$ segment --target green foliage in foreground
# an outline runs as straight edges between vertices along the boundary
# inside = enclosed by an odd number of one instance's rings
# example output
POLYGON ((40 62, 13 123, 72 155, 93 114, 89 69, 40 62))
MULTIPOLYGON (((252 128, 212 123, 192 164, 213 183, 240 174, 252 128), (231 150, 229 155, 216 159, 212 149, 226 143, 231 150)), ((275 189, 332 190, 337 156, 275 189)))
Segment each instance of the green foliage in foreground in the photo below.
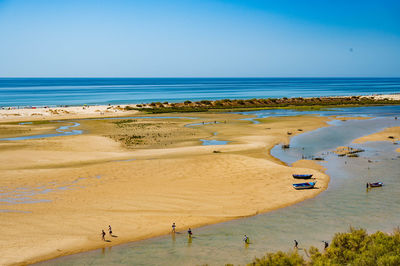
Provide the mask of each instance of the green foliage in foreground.
POLYGON ((261 266, 278 265, 286 266, 295 265, 314 265, 318 266, 327 265, 360 265, 367 266, 384 265, 391 266, 400 265, 400 230, 395 230, 393 234, 384 233, 379 231, 369 236, 364 229, 356 229, 350 228, 349 233, 336 233, 330 245, 325 251, 321 252, 316 248, 312 247, 305 253, 311 255, 306 260, 295 251, 286 253, 279 251, 275 253, 269 253, 265 256, 261 258, 256 258, 253 262, 247 265, 261 266))

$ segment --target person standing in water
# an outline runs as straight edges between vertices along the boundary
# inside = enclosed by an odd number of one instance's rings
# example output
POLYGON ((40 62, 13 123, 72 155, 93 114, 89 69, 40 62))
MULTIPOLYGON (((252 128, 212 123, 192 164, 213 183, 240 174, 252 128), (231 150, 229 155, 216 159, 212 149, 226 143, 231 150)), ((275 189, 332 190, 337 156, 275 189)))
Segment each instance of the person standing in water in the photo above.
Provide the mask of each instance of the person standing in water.
POLYGON ((101 234, 102 236, 102 240, 105 241, 105 236, 106 234, 103 229, 101 234))
POLYGON ((172 225, 172 233, 175 233, 176 232, 176 228, 175 221, 172 225))
POLYGON ((250 243, 249 238, 247 235, 244 235, 243 242, 244 240, 245 244, 249 244, 250 243))
POLYGON ((324 250, 326 250, 328 248, 329 244, 328 242, 324 241, 323 240, 324 244, 324 250))
POLYGON ((298 244, 297 240, 294 240, 295 244, 294 248, 298 248, 298 244))
POLYGON ((110 225, 109 226, 108 230, 109 228, 109 233, 111 237, 112 235, 112 229, 110 225))
POLYGON ((188 237, 191 238, 192 236, 192 232, 190 227, 188 230, 188 237))

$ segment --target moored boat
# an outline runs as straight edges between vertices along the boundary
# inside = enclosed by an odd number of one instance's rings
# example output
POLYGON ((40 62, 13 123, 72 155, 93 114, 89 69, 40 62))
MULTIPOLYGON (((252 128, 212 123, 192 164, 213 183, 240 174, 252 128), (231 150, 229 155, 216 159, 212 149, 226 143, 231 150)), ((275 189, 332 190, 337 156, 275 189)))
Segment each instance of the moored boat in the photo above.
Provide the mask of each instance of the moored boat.
POLYGON ((314 188, 314 187, 316 183, 316 180, 315 182, 311 182, 299 183, 293 184, 293 187, 298 190, 303 189, 309 189, 314 188))
POLYGON ((382 187, 383 186, 383 182, 376 182, 374 183, 368 183, 369 187, 372 187, 370 188, 375 187, 382 187))
POLYGON ((309 179, 314 175, 310 174, 293 174, 293 178, 300 179, 309 179))

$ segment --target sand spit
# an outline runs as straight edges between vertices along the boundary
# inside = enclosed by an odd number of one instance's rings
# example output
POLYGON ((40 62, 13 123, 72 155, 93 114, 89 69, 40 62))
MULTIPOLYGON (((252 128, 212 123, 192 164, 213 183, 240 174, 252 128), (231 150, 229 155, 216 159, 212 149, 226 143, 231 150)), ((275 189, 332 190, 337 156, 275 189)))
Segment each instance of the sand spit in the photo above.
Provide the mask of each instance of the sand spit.
MULTIPOLYGON (((146 119, 121 123, 116 120, 82 120, 79 128, 87 134, 43 139, 0 142, 0 227, 4 228, 0 242, 0 265, 22 265, 61 256, 152 237, 169 233, 172 222, 176 222, 178 231, 252 215, 284 207, 315 196, 327 188, 329 178, 315 162, 303 160, 296 163, 294 168, 286 166, 272 157, 268 152, 275 144, 288 143, 289 137, 325 126, 330 118, 310 116, 269 118, 257 124, 237 119, 244 117, 236 114, 182 114, 182 116, 197 116, 200 121, 220 121, 191 128, 184 127, 191 120, 179 119, 146 119), (296 181, 290 175, 300 172, 313 174, 318 180, 317 189, 301 191, 294 190, 291 185, 296 181), (212 146, 202 146, 198 138, 230 141, 228 145, 212 146), (101 241, 100 232, 110 224, 116 237, 106 237, 110 242, 101 241), (143 136, 144 142, 128 143, 119 135, 143 136), (150 127, 153 132, 146 135, 146 127, 150 127), (294 132, 290 136, 286 132, 294 132)), ((39 125, 20 125, 33 131, 39 125)), ((5 128, 16 126, 6 122, 1 124, 5 128)))
POLYGON ((334 151, 338 156, 343 157, 341 156, 354 157, 358 157, 358 153, 363 152, 365 151, 362 149, 354 148, 346 146, 342 146, 340 147, 339 147, 334 151))
MULTIPOLYGON (((386 141, 391 142, 395 144, 400 144, 400 127, 390 127, 392 128, 387 128, 379 132, 366 136, 357 139, 352 142, 356 143, 363 143, 371 141, 386 141)), ((399 148, 395 151, 400 152, 400 148, 399 148)))
POLYGON ((126 105, 109 105, 89 106, 85 105, 83 106, 55 107, 41 107, 37 108, 33 107, 29 108, 15 108, 9 107, 0 109, 0 121, 27 121, 25 120, 33 121, 37 120, 60 119, 71 119, 95 117, 107 117, 124 116, 137 113, 139 112, 134 110, 127 111, 124 109, 126 105))

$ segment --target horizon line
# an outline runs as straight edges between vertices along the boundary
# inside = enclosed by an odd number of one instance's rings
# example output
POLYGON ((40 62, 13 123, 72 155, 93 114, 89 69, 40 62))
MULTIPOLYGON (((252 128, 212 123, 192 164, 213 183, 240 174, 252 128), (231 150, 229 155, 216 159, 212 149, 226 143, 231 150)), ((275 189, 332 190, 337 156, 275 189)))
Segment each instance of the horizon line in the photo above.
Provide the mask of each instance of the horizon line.
POLYGON ((127 76, 115 77, 111 76, 107 77, 97 77, 93 76, 93 77, 89 76, 75 77, 68 76, 48 77, 45 76, 41 77, 33 77, 25 76, 27 77, 20 76, 22 77, 0 77, 0 79, 60 79, 64 78, 71 79, 83 79, 81 78, 90 79, 197 79, 195 78, 202 79, 260 79, 275 79, 284 78, 288 79, 305 78, 303 79, 310 78, 319 79, 336 78, 340 78, 344 79, 349 78, 349 79, 354 78, 367 78, 365 79, 372 78, 400 78, 400 76, 371 76, 367 77, 359 76, 325 76, 321 77, 305 76, 283 76, 281 77, 277 76, 273 76, 267 77, 269 76, 246 77, 247 76, 239 77, 229 77, 231 76, 223 77, 225 76, 217 77, 211 77, 203 76, 195 77, 197 76, 189 77, 183 77, 179 76, 173 77, 165 77, 161 76, 153 77, 138 77, 130 76, 132 77, 127 76))

